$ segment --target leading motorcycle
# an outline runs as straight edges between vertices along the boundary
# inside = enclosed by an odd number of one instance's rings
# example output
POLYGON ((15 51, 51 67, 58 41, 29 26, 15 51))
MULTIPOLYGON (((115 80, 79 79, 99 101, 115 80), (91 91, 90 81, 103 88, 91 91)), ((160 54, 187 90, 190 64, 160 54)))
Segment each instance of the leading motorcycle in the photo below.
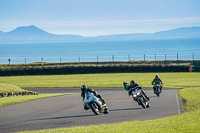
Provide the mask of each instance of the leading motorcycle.
POLYGON ((101 113, 107 114, 109 112, 108 108, 106 104, 103 104, 101 100, 95 96, 94 95, 94 94, 88 91, 85 93, 84 103, 87 108, 92 110, 94 113, 94 114, 99 115, 101 113))

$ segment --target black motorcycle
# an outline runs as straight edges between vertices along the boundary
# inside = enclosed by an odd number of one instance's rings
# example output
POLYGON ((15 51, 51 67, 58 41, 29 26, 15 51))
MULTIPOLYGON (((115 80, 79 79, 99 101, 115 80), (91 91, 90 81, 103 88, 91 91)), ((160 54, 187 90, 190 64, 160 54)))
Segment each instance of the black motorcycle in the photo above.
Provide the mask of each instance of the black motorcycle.
POLYGON ((156 93, 157 97, 159 97, 159 94, 160 96, 162 86, 160 84, 156 84, 153 86, 154 92, 155 95, 156 93))

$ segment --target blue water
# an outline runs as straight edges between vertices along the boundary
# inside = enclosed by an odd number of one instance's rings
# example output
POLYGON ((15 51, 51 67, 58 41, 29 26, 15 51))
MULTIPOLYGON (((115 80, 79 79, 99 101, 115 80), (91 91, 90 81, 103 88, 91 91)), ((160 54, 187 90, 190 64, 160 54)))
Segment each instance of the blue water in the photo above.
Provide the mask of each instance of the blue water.
POLYGON ((119 61, 138 60, 144 60, 144 53, 145 55, 145 60, 155 60, 155 53, 156 55, 156 60, 165 60, 165 53, 167 60, 177 60, 177 53, 179 60, 193 60, 193 58, 196 60, 200 60, 200 39, 179 39, 175 40, 160 40, 142 41, 120 42, 97 42, 91 43, 93 42, 85 43, 67 43, 37 44, 0 44, 0 64, 8 64, 8 59, 11 58, 11 64, 25 63, 25 57, 26 59, 26 63, 41 62, 42 58, 44 62, 77 62, 81 61, 85 62, 90 61, 113 61, 113 54, 114 56, 114 61, 119 61))

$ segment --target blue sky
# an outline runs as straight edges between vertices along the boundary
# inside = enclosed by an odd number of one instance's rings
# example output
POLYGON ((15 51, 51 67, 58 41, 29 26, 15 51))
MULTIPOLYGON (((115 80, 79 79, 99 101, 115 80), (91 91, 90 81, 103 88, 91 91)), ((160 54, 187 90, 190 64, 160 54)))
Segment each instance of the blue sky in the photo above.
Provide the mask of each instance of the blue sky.
POLYGON ((182 27, 200 26, 200 0, 0 0, 0 31, 7 32, 12 30, 19 26, 23 26, 34 25, 48 32, 56 34, 75 34, 85 36, 93 36, 115 34, 143 33, 153 33, 159 31, 182 27))

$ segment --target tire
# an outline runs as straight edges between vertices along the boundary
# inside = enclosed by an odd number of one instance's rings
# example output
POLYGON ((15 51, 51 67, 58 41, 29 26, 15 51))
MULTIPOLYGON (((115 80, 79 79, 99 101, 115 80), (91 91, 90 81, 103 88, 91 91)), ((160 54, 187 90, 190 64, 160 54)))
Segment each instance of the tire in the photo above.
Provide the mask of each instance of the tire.
POLYGON ((146 108, 146 104, 145 104, 143 99, 141 98, 139 98, 140 105, 144 108, 146 108))
POLYGON ((158 98, 159 96, 160 92, 159 94, 159 88, 156 88, 156 94, 158 98))
POLYGON ((91 109, 95 115, 99 115, 100 114, 100 110, 99 112, 98 108, 95 107, 94 103, 93 103, 89 104, 89 105, 91 109))
POLYGON ((146 108, 149 108, 150 106, 149 101, 148 104, 147 103, 146 108))

